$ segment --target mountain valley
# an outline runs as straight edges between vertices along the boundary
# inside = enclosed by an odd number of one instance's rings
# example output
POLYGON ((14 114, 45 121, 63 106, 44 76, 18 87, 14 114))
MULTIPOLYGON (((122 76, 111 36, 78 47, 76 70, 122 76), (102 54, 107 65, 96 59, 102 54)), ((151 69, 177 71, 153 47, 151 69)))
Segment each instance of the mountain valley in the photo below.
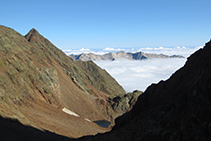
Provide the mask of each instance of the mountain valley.
POLYGON ((210 76, 211 68, 211 40, 204 47, 204 48, 197 51, 189 57, 185 65, 174 73, 169 79, 165 81, 161 81, 157 84, 153 84, 149 86, 145 92, 139 96, 138 100, 131 111, 120 117, 116 119, 114 127, 110 133, 100 134, 94 137, 86 137, 80 139, 82 140, 132 140, 130 141, 139 140, 143 140, 147 141, 156 140, 176 140, 201 140, 206 141, 211 140, 210 124, 211 122, 210 115, 211 117, 211 97, 210 93, 211 89, 211 74, 210 76))
MULTIPOLYGON (((211 97, 210 93, 211 89, 211 41, 205 44, 204 48, 200 49, 190 56, 184 66, 178 70, 166 81, 161 81, 157 84, 152 84, 147 88, 145 92, 135 91, 128 93, 104 70, 91 61, 83 61, 79 60, 75 61, 65 54, 44 37, 35 29, 31 29, 27 35, 23 36, 14 30, 4 26, 0 26, 0 109, 0 119, 1 129, 0 138, 4 140, 77 140, 106 140, 145 140, 149 141, 154 140, 211 140, 211 97), (97 121, 108 121, 112 124, 107 128, 101 127, 94 123, 97 121)), ((113 57, 111 60, 117 59, 113 57)))

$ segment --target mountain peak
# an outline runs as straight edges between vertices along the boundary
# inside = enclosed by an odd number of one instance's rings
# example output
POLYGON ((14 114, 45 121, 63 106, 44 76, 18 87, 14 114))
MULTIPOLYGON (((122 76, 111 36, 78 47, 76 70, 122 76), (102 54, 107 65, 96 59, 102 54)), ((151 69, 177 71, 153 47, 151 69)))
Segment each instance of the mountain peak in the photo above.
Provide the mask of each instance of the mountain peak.
POLYGON ((28 32, 34 32, 32 33, 37 32, 39 32, 34 28, 33 28, 28 32))
MULTIPOLYGON (((19 133, 10 124, 4 123, 1 118, 8 118, 15 122, 20 121, 27 126, 26 130, 28 130, 28 126, 32 126, 41 129, 53 132, 56 134, 67 136, 74 138, 86 135, 92 135, 110 130, 110 126, 108 129, 103 129, 99 127, 92 122, 88 122, 87 119, 91 121, 100 120, 104 120, 111 121, 113 126, 113 119, 130 110, 140 93, 135 94, 131 93, 127 96, 125 91, 114 78, 91 61, 84 62, 80 61, 74 62, 46 38, 38 33, 36 29, 31 29, 28 34, 24 37, 19 33, 12 29, 6 27, 0 26, 0 100, 1 109, 0 114, 0 125, 5 124, 9 126, 4 128, 4 133, 0 128, 0 138, 4 134, 3 139, 14 140, 13 137, 8 139, 7 133, 14 134, 19 133), (73 117, 72 115, 68 115, 61 109, 65 108, 78 114, 81 117, 73 117), (65 123, 74 123, 74 126, 65 123)), ((23 140, 25 140, 24 136, 20 136, 23 140)), ((19 129, 23 131, 23 127, 19 129)))
POLYGON ((36 40, 34 39, 38 37, 41 36, 38 31, 34 28, 32 28, 25 36, 28 41, 31 41, 32 39, 36 40))
POLYGON ((39 34, 39 32, 34 28, 33 28, 27 33, 30 34, 39 34))

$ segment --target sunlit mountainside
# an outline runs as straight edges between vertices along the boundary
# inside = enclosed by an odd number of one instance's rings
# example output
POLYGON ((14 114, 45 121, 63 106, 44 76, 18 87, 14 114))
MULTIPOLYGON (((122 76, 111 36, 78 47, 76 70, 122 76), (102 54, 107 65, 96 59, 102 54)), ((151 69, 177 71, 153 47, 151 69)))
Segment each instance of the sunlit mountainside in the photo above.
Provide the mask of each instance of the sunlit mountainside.
POLYGON ((23 36, 12 29, 4 26, 0 26, 0 79, 0 94, 1 98, 0 103, 1 108, 0 115, 3 118, 17 120, 23 124, 34 127, 41 130, 47 130, 54 133, 74 138, 86 135, 91 135, 107 131, 114 125, 114 119, 128 111, 132 108, 141 92, 137 91, 126 94, 125 90, 104 70, 103 70, 91 61, 84 62, 80 61, 74 61, 57 48, 48 40, 40 34, 36 29, 32 29, 26 36, 23 36), (112 125, 108 128, 103 128, 91 121, 97 121, 102 120, 110 121, 112 125))

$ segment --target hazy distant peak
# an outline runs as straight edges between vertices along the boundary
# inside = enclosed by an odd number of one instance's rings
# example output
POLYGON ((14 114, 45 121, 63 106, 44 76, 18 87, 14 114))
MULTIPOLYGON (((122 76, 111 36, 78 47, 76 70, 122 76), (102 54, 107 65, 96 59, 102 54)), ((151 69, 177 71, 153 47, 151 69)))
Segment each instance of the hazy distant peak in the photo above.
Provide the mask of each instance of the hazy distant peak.
POLYGON ((124 51, 120 51, 118 52, 117 53, 117 54, 126 53, 124 51))
POLYGON ((117 59, 121 59, 138 60, 146 59, 157 58, 185 58, 182 56, 178 55, 174 55, 170 56, 162 54, 153 54, 145 53, 140 51, 135 53, 120 51, 120 52, 113 53, 113 52, 102 55, 98 55, 93 53, 84 53, 77 55, 72 54, 68 56, 70 57, 74 60, 80 60, 84 61, 93 60, 112 60, 112 61, 117 59))

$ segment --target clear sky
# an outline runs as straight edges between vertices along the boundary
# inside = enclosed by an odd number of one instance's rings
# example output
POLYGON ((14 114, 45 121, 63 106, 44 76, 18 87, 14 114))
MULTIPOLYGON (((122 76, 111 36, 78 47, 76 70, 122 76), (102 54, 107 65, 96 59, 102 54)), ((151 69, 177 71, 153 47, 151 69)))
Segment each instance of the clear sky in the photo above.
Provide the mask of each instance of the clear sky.
POLYGON ((63 50, 68 49, 88 48, 92 49, 109 47, 116 48, 144 47, 171 46, 201 46, 211 38, 211 11, 210 13, 211 0, 33 0, 1 0, 0 7, 0 25, 11 27, 23 35, 24 35, 32 28, 36 28, 43 36, 47 38, 58 47, 63 50))

